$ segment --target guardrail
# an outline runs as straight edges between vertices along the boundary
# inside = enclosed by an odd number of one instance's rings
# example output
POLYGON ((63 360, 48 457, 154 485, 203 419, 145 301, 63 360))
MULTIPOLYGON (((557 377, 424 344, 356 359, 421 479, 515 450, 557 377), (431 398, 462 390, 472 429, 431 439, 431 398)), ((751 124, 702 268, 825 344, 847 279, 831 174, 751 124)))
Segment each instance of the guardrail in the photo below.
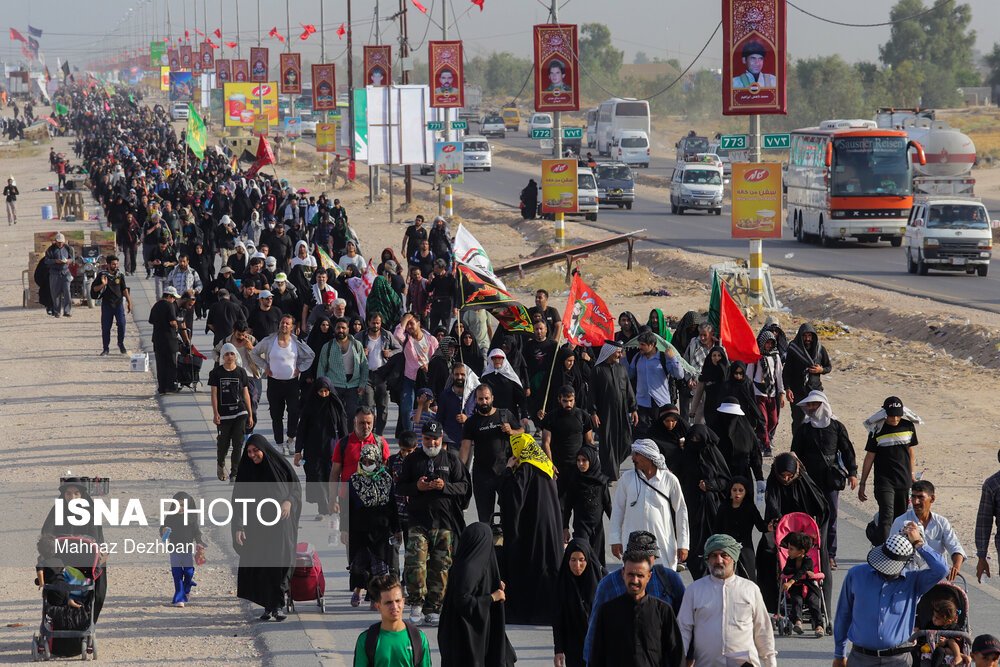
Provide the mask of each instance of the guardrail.
POLYGON ((571 281, 572 267, 573 262, 586 257, 590 254, 623 243, 627 243, 628 247, 627 270, 631 270, 633 265, 634 243, 646 229, 639 230, 575 246, 544 255, 524 259, 518 262, 501 267, 495 270, 496 275, 501 276, 516 273, 522 277, 525 270, 537 268, 565 261, 567 266, 566 277, 567 284, 571 281))

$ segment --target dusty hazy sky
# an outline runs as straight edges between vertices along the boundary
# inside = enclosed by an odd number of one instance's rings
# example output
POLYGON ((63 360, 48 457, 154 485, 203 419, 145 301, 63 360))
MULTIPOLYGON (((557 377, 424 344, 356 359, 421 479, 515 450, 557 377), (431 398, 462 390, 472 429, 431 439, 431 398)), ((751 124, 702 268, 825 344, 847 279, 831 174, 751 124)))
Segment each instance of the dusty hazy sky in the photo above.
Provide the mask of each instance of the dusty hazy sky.
MULTIPOLYGON (((44 31, 41 48, 53 62, 57 55, 77 63, 107 46, 122 46, 125 34, 164 34, 168 6, 174 37, 182 32, 184 12, 194 37, 192 16, 197 8, 199 30, 210 32, 219 26, 221 13, 226 42, 235 38, 237 0, 3 0, 3 21, 25 33, 28 22, 44 31), (128 13, 130 7, 139 18, 126 21, 116 35, 108 36, 128 13), (208 30, 203 29, 202 14, 207 1, 208 30)), ((686 65, 712 32, 722 13, 720 0, 563 0, 559 20, 568 23, 604 22, 610 27, 615 45, 625 51, 626 62, 631 62, 637 50, 655 56, 676 58, 686 65)), ((482 14, 469 0, 422 0, 437 25, 433 25, 408 0, 411 44, 419 49, 425 34, 439 38, 442 2, 447 2, 451 37, 460 34, 470 55, 506 50, 524 56, 530 56, 531 24, 546 22, 548 0, 486 0, 482 14)), ((878 45, 887 40, 890 28, 846 28, 820 22, 788 7, 788 48, 795 58, 838 53, 849 61, 878 59, 878 45)), ((302 51, 306 60, 319 59, 319 34, 300 42, 301 23, 319 24, 320 2, 324 5, 327 55, 335 57, 343 53, 346 45, 334 32, 346 18, 346 0, 289 0, 293 49, 302 51)), ((887 20, 893 0, 796 0, 799 6, 830 19, 858 23, 874 23, 887 20)), ((965 0, 973 9, 978 51, 987 52, 1000 38, 1000 0, 965 0)), ((360 44, 372 43, 375 0, 352 0, 356 54, 360 54, 360 44)), ((274 49, 284 46, 265 34, 275 25, 285 32, 285 3, 280 0, 260 0, 263 44, 274 49)), ((258 1, 240 0, 240 25, 244 47, 256 44, 258 1)), ((721 30, 698 63, 707 67, 720 67, 721 30)), ((395 22, 381 21, 382 42, 395 42, 398 34, 395 22)), ((400 0, 380 0, 379 5, 383 18, 399 8, 400 0)), ((18 53, 12 42, 0 48, 0 57, 10 58, 18 53)), ((132 36, 128 42, 137 45, 144 38, 132 36)))

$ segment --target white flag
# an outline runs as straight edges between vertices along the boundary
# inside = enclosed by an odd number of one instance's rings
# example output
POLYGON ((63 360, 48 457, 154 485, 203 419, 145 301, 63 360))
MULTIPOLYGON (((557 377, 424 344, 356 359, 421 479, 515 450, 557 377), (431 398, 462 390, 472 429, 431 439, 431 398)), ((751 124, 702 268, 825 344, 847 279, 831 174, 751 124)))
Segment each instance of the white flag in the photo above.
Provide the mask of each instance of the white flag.
POLYGON ((454 243, 454 252, 457 260, 471 266, 491 279, 502 289, 506 289, 504 283, 495 275, 493 267, 489 257, 474 235, 460 224, 457 230, 454 243))

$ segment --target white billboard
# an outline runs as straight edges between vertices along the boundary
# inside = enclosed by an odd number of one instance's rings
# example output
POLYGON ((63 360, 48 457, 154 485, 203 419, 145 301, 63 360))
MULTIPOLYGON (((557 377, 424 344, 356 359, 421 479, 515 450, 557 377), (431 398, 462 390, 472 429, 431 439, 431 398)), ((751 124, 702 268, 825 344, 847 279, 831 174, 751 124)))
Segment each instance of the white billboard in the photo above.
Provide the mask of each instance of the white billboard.
POLYGON ((427 123, 431 118, 429 87, 425 85, 399 85, 395 86, 367 87, 368 150, 368 165, 413 165, 434 163, 434 134, 427 129, 427 123))

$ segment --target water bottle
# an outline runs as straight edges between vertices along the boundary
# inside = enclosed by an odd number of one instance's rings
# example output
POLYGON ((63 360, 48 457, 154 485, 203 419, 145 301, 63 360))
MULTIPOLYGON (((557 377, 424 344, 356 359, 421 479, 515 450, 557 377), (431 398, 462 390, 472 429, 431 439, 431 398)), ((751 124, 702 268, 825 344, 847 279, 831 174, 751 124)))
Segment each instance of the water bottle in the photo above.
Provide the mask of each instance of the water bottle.
POLYGON ((172 527, 166 527, 163 532, 161 536, 162 541, 165 543, 167 542, 170 536, 172 531, 172 527))
POLYGON ((339 514, 334 513, 330 515, 328 526, 328 546, 335 546, 339 544, 340 520, 339 514))

